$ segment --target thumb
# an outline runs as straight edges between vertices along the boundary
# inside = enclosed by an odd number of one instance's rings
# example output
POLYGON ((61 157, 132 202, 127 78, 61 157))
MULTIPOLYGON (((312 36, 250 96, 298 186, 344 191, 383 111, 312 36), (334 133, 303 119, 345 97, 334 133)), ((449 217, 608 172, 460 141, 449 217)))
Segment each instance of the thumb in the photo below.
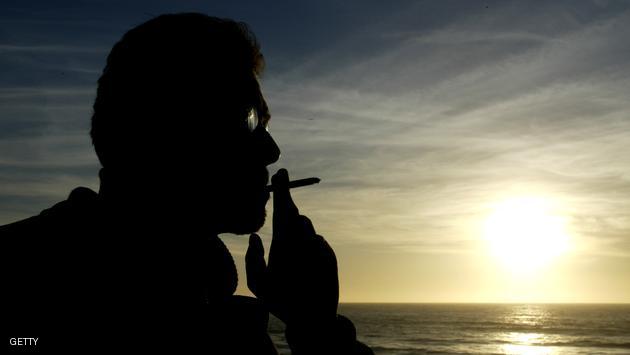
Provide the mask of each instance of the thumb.
POLYGON ((266 267, 264 256, 264 249, 261 238, 256 234, 254 233, 250 235, 249 242, 249 246, 247 250, 245 258, 247 279, 247 283, 248 287, 253 294, 260 298, 262 295, 262 289, 265 281, 266 267))
POLYGON ((287 237, 289 221, 299 215, 299 211, 292 198, 289 189, 289 177, 286 169, 279 169, 276 174, 273 175, 271 180, 274 187, 273 200, 273 242, 285 239, 287 237))

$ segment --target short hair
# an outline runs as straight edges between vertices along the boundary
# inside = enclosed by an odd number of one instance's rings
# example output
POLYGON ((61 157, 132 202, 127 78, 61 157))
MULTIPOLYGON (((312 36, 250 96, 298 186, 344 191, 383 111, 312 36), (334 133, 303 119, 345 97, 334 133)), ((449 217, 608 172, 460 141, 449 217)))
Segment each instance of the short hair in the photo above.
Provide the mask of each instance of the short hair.
POLYGON ((98 83, 97 95, 94 103, 90 134, 97 156, 104 167, 117 164, 129 151, 160 137, 146 137, 159 132, 165 132, 178 125, 194 128, 195 124, 205 124, 211 127, 217 127, 217 120, 224 120, 237 113, 246 117, 253 103, 258 101, 259 89, 256 79, 264 69, 264 61, 257 38, 245 23, 194 13, 160 15, 130 30, 113 47, 98 83), (203 119, 215 122, 202 123, 203 119), (182 122, 182 119, 195 122, 182 122))

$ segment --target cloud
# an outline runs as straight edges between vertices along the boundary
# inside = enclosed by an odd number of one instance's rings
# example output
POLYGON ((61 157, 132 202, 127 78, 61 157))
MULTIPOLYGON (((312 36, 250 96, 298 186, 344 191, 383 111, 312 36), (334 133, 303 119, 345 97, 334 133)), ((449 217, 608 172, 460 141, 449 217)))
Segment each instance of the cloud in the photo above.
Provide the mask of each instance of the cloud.
MULTIPOLYGON (((402 9, 328 29, 328 36, 302 51, 284 44, 283 38, 267 38, 275 56, 268 56, 270 71, 262 83, 273 113, 271 131, 283 150, 281 166, 289 168, 294 177, 320 176, 322 184, 294 192, 304 212, 313 218, 319 230, 335 244, 349 247, 360 243, 374 248, 439 253, 472 252, 479 237, 478 226, 495 201, 517 194, 542 194, 560 200, 576 234, 589 245, 597 244, 613 253, 616 248, 628 253, 623 234, 630 235, 630 222, 618 216, 628 211, 628 187, 630 116, 629 94, 630 18, 627 5, 612 3, 489 2, 488 8, 475 3, 448 2, 441 4, 408 3, 402 9)), ((52 44, 5 42, 0 51, 17 60, 22 74, 29 68, 47 68, 45 75, 15 76, 0 85, 0 151, 1 178, 5 185, 0 216, 28 215, 26 207, 36 195, 46 196, 45 202, 64 197, 74 184, 95 185, 97 163, 86 135, 96 76, 105 56, 101 42, 83 46, 61 41, 52 44), (44 85, 58 79, 60 70, 76 71, 57 86, 44 85), (14 205, 23 206, 16 212, 7 212, 14 205), (72 56, 72 61, 61 60, 62 56, 72 56)), ((298 34, 289 43, 296 44, 298 34)))
POLYGON ((92 148, 88 133, 92 102, 95 89, 78 86, 42 87, 0 87, 0 153, 0 223, 6 223, 35 214, 61 200, 65 199, 70 191, 77 186, 87 186, 98 190, 98 162, 92 148))
POLYGON ((97 54, 106 55, 109 51, 110 48, 104 47, 77 46, 61 45, 20 45, 0 44, 0 53, 5 54, 28 52, 26 53, 56 53, 61 54, 84 53, 97 54))
POLYGON ((337 242, 373 242, 383 247, 416 244, 420 250, 471 250, 473 240, 480 238, 475 224, 487 214, 490 202, 516 194, 544 194, 563 202, 578 237, 602 245, 630 231, 630 223, 623 223, 614 230, 603 226, 596 230, 585 225, 584 216, 591 215, 603 220, 614 219, 617 211, 629 211, 627 177, 630 160, 622 154, 630 147, 630 105, 627 101, 630 85, 628 76, 630 17, 627 10, 584 19, 572 13, 552 13, 542 17, 528 17, 508 5, 489 17, 472 15, 465 21, 421 33, 391 32, 361 33, 361 40, 389 38, 396 42, 381 53, 345 60, 344 51, 353 51, 352 37, 321 51, 321 55, 264 83, 273 111, 272 132, 286 152, 282 163, 300 176, 322 176, 322 186, 302 192, 305 205, 337 242), (487 20, 505 16, 502 28, 487 20))

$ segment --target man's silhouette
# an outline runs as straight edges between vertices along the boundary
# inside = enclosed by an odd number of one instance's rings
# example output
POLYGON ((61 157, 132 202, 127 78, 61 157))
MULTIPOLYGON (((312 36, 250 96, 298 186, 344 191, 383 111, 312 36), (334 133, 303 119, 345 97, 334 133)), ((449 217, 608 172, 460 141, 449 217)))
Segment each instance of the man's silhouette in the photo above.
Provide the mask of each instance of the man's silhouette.
POLYGON ((67 199, 31 218, 0 227, 3 268, 3 315, 8 337, 39 337, 38 350, 51 349, 61 353, 125 352, 140 353, 173 350, 177 353, 276 354, 266 330, 269 311, 286 323, 286 338, 294 354, 366 354, 372 351, 358 341, 351 321, 337 314, 338 284, 336 258, 330 246, 315 231, 308 218, 300 215, 289 194, 287 170, 280 170, 273 178, 274 192, 273 239, 267 265, 260 237, 252 233, 246 258, 247 284, 257 298, 234 296, 238 278, 231 254, 216 235, 223 233, 249 234, 257 231, 265 222, 265 205, 269 197, 267 165, 276 162, 281 153, 267 130, 270 114, 257 80, 263 69, 263 57, 253 34, 245 24, 198 14, 161 15, 129 31, 112 49, 99 82, 92 120, 91 138, 101 164, 99 193, 83 187, 74 188, 67 199))

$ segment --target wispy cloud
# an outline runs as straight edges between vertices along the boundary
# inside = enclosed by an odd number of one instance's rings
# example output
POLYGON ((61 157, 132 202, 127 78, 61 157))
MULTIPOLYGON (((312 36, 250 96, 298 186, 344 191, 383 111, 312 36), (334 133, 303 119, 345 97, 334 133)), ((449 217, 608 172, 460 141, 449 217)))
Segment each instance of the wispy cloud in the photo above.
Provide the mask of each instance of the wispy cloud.
POLYGON ((59 53, 63 54, 74 53, 93 53, 106 55, 109 51, 109 48, 105 47, 74 46, 66 45, 22 45, 0 44, 0 53, 4 54, 11 53, 19 53, 23 52, 38 53, 59 53))
MULTIPOLYGON (((486 215, 491 202, 515 194, 545 194, 564 202, 577 236, 595 242, 617 238, 630 231, 630 222, 619 225, 614 229, 587 227, 584 216, 596 216, 602 220, 615 219, 618 211, 629 211, 630 184, 626 182, 630 161, 621 154, 630 147, 630 104, 626 101, 630 90, 628 37, 630 17, 625 11, 584 24, 564 12, 541 18, 532 15, 524 27, 497 27, 483 19, 486 15, 473 16, 466 22, 424 33, 362 33, 360 40, 369 41, 369 35, 396 41, 387 51, 363 58, 338 62, 323 75, 316 63, 331 63, 338 53, 337 47, 323 51, 322 56, 265 83, 275 115, 272 130, 287 152, 284 163, 300 175, 321 174, 325 191, 303 191, 304 201, 337 242, 374 242, 382 247, 417 244, 420 250, 469 250, 479 237, 476 223, 486 215), (547 32, 541 31, 559 18, 566 26, 547 32)), ((519 16, 508 7, 498 9, 506 18, 519 16)), ((352 51, 352 38, 343 43, 342 51, 352 51)))
MULTIPOLYGON (((562 202, 576 235, 591 243, 600 243, 612 251, 623 246, 623 234, 630 231, 630 223, 619 216, 628 210, 630 155, 622 154, 630 148, 629 59, 630 16, 626 5, 582 2, 578 5, 513 2, 490 2, 490 7, 469 5, 426 10, 423 4, 416 4, 360 25, 300 57, 304 60, 287 65, 281 45, 272 45, 281 60, 268 57, 270 74, 262 81, 274 115, 270 129, 284 150, 280 165, 290 168, 294 176, 321 176, 322 185, 295 192, 302 207, 315 221, 321 232, 339 245, 362 243, 392 250, 406 248, 424 252, 466 252, 475 248, 479 225, 494 201, 516 194, 546 194, 562 202), (440 15, 432 19, 428 10, 440 15)), ((96 171, 96 161, 87 137, 87 127, 94 87, 78 76, 70 85, 17 85, 13 81, 0 87, 3 131, 1 165, 12 190, 26 196, 28 190, 59 197, 80 180, 93 185, 87 174, 96 171), (41 185, 18 184, 28 169, 53 169, 57 166, 75 170, 76 180, 54 177, 47 192, 41 185)), ((103 61, 108 45, 5 44, 0 51, 17 58, 26 53, 32 65, 71 70, 85 67, 93 82, 103 61), (80 56, 71 63, 44 60, 47 54, 80 56)))
MULTIPOLYGON (((294 2, 285 6, 231 2, 206 2, 199 6, 169 2, 89 2, 62 7, 28 2, 5 4, 0 19, 0 224, 31 216, 67 197, 72 188, 81 185, 98 189, 98 163, 88 136, 90 114, 98 77, 109 49, 126 30, 160 13, 196 10, 243 20, 251 25, 258 35, 269 66, 262 85, 272 110, 271 131, 284 153, 278 166, 289 168, 293 177, 320 176, 322 184, 293 191, 298 204, 337 251, 345 300, 418 300, 418 295, 434 295, 425 300, 454 299, 451 291, 467 294, 480 284, 491 285, 491 268, 480 252, 482 222, 497 201, 515 196, 540 195, 553 199, 568 221, 576 256, 560 283, 576 282, 568 294, 593 294, 581 273, 587 269, 591 279, 612 284, 613 300, 627 300, 627 280, 630 251, 630 107, 630 4, 620 1, 447 1, 399 2, 394 6, 377 2, 294 2)), ((243 260, 248 238, 225 236, 244 279, 243 260)), ((261 232, 267 244, 272 230, 268 223, 261 232)), ((479 295, 492 294, 478 288, 479 295)), ((238 292, 246 292, 243 281, 238 292)), ((612 299, 602 291, 604 301, 612 299)))

